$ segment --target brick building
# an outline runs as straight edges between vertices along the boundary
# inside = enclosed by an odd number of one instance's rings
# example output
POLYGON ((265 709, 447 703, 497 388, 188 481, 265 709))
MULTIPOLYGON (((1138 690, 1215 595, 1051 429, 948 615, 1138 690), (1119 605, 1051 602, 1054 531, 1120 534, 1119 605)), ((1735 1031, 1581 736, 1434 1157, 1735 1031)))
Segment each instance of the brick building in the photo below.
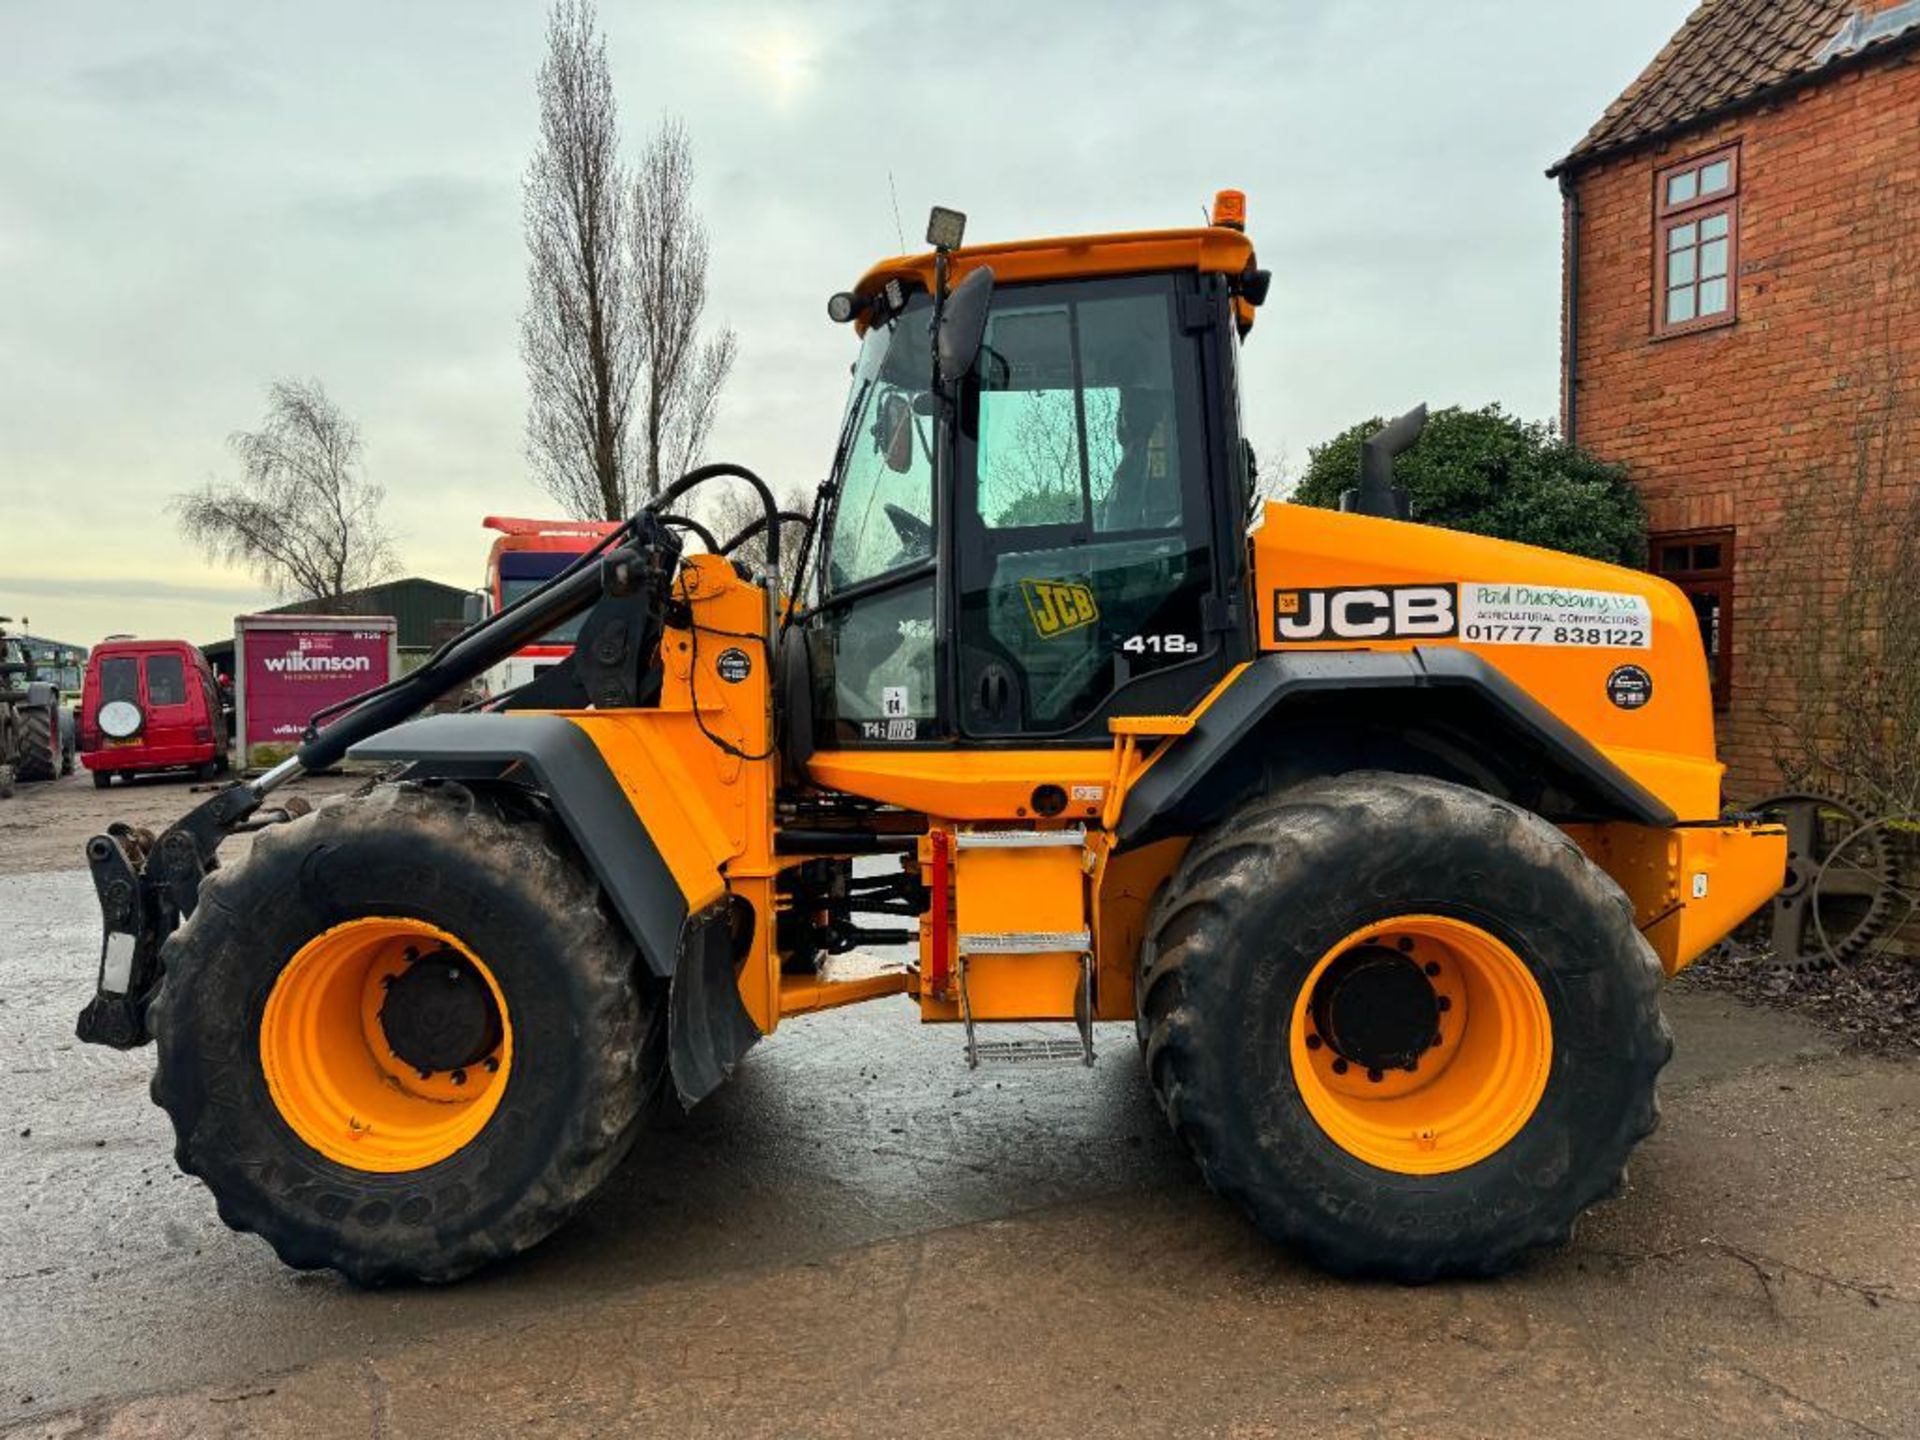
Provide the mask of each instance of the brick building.
POLYGON ((1649 507, 1652 567, 1691 593, 1709 644, 1730 798, 1750 799, 1775 785, 1788 734, 1778 716, 1838 711, 1849 703, 1829 681, 1836 666, 1864 663, 1821 629, 1843 624, 1856 642, 1880 609, 1849 574, 1884 571, 1893 534, 1920 499, 1920 0, 1706 0, 1551 175, 1560 181, 1565 209, 1561 427, 1576 442, 1629 467, 1649 507))

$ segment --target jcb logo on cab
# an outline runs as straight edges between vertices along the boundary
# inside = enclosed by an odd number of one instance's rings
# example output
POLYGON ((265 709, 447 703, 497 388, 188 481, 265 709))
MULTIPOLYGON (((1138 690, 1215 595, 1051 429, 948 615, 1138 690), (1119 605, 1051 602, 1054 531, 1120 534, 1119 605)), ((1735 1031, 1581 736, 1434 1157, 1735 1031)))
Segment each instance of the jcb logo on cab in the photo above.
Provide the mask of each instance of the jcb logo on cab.
POLYGON ((1413 585, 1315 589, 1276 590, 1274 598, 1274 642, 1280 644, 1319 641, 1450 637, 1457 633, 1456 587, 1448 585, 1413 585))
POLYGON ((1021 587, 1036 632, 1043 638, 1049 638, 1093 623, 1100 615, 1089 585, 1075 582, 1023 579, 1021 587))

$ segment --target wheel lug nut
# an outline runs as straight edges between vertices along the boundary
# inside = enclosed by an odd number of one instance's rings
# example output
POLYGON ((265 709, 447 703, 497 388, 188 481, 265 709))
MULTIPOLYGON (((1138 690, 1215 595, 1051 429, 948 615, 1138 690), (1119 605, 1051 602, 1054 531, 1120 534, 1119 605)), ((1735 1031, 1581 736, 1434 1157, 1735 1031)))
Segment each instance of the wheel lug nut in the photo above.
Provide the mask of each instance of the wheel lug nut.
POLYGON ((410 964, 419 960, 419 952, 416 946, 410 946, 405 947, 404 958, 410 964))
POLYGON ((1436 1006, 1438 1011, 1442 1013, 1448 1012, 1451 1008, 1451 1000, 1449 996, 1441 995, 1436 998, 1436 1006))
POLYGON ((463 1086, 467 1080, 467 1075, 465 1069, 455 1069, 451 1074, 452 1083, 457 1086, 463 1086))
POLYGON ((418 1077, 422 1080, 426 1080, 430 1079, 433 1073, 430 1069, 422 1067, 416 1067, 418 1077))
POLYGON ((1335 1074, 1343 1075, 1347 1073, 1350 1067, 1347 1061, 1343 1059, 1337 1058, 1332 1062, 1332 1068, 1335 1074))
POLYGON ((1311 1034, 1306 1037, 1305 1045, 1311 1051, 1316 1051, 1322 1048, 1324 1043, 1320 1036, 1316 1034, 1311 1034))
POLYGON ((499 1061, 497 1057, 489 1056, 483 1061, 484 1067, 489 1074, 497 1073, 499 1069, 499 1061))
POLYGON ((1399 949, 1403 952, 1410 952, 1414 947, 1414 942, 1409 938, 1402 937, 1397 943, 1399 949))
POLYGON ((1384 1077, 1383 1073, 1380 1069, 1374 1068, 1369 1068, 1366 1075, 1370 1083, 1380 1083, 1384 1077))
POLYGON ((1427 976, 1432 977, 1437 976, 1440 972, 1440 967, 1437 962, 1429 961, 1424 965, 1424 972, 1427 976))
POLYGON ((381 975, 379 982, 382 989, 390 989, 394 982, 394 977, 391 975, 381 975))
POLYGON ((1404 1069, 1409 1073, 1415 1073, 1418 1069, 1418 1057, 1408 1059, 1404 1065, 1404 1069))

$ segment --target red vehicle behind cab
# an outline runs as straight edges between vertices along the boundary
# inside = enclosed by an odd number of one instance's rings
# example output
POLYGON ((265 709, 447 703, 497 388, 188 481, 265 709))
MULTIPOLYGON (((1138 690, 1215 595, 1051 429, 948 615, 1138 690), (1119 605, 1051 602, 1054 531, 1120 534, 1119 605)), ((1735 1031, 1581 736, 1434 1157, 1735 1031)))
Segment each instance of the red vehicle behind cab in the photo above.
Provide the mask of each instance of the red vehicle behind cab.
POLYGON ((114 776, 168 770, 192 770, 198 779, 209 779, 226 768, 228 732, 220 694, 212 668, 198 649, 182 640, 113 640, 94 647, 89 658, 82 698, 79 735, 81 762, 92 774, 96 787, 105 788, 114 776))

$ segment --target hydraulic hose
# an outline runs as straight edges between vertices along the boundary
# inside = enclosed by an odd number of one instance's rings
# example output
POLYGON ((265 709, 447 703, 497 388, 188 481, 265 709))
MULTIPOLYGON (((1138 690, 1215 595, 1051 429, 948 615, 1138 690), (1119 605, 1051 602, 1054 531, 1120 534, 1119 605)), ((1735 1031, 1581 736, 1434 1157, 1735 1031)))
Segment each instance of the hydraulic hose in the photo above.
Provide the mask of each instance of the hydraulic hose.
MULTIPOLYGON (((300 770, 311 771, 337 763, 353 745, 412 716, 435 699, 463 685, 547 633, 591 608, 604 591, 601 565, 586 565, 563 575, 554 582, 453 641, 416 670, 365 698, 334 722, 313 732, 294 756, 300 770)), ((603 563, 640 565, 641 555, 631 549, 611 551, 603 563)))
POLYGON ((778 576, 780 559, 779 508, 771 489, 758 475, 746 467, 729 462, 716 462, 696 467, 664 490, 648 504, 647 509, 658 515, 683 494, 701 484, 717 478, 731 477, 743 480, 754 488, 762 504, 767 535, 768 570, 778 576))

